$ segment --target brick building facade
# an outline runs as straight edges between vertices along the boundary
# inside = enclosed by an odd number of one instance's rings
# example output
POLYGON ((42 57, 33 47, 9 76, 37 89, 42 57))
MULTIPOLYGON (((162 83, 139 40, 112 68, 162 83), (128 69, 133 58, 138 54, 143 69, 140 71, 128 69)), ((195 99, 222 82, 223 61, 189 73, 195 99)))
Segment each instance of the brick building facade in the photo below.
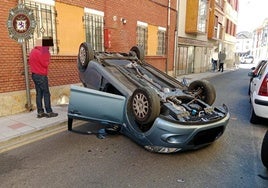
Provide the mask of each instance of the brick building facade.
MULTIPOLYGON (((85 19, 87 14, 97 14, 97 16, 102 16, 103 22, 101 33, 101 48, 107 51, 128 51, 133 46, 142 43, 146 51, 146 61, 163 71, 168 72, 173 70, 173 54, 177 11, 176 10, 176 1, 162 0, 138 0, 134 1, 128 0, 119 0, 115 1, 111 0, 79 0, 75 1, 69 0, 25 0, 20 2, 22 2, 36 8, 36 15, 38 12, 38 7, 45 7, 50 6, 46 13, 51 13, 51 10, 55 11, 52 16, 55 20, 55 24, 51 19, 43 19, 37 20, 39 25, 35 32, 35 37, 42 35, 48 26, 54 24, 53 31, 54 40, 56 44, 52 56, 49 72, 49 82, 51 90, 52 105, 63 103, 69 95, 69 88, 71 84, 79 84, 76 59, 78 48, 80 43, 88 40, 87 35, 85 19), (110 46, 104 46, 105 41, 103 33, 106 28, 110 33, 110 46), (138 32, 139 25, 146 35, 146 41, 141 40, 142 36, 138 32), (163 43, 158 43, 160 39, 163 43), (47 26, 43 28, 42 24, 47 26), (38 33, 40 30, 42 34, 38 33)), ((4 0, 0 2, 1 7, 0 12, 0 25, 2 29, 0 31, 0 59, 1 63, 0 76, 0 116, 12 114, 25 111, 26 97, 26 89, 22 47, 17 41, 9 38, 6 24, 8 18, 9 10, 18 5, 18 0, 4 0)), ((35 107, 35 91, 34 86, 29 73, 31 100, 34 109, 35 107)), ((35 39, 33 38, 27 42, 27 58, 31 48, 34 46, 35 39)), ((97 31, 96 27, 94 32, 97 31)))

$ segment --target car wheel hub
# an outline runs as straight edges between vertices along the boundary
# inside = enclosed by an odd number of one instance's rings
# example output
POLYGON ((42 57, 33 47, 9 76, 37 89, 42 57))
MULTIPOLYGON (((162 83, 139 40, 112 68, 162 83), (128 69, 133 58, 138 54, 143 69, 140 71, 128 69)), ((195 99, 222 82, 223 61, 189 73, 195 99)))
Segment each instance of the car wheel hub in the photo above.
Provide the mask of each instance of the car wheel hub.
POLYGON ((145 95, 141 94, 139 94, 135 96, 133 104, 133 109, 136 116, 140 118, 144 118, 148 113, 149 107, 148 101, 145 95))
POLYGON ((80 50, 80 54, 79 55, 82 66, 83 65, 85 64, 86 55, 86 51, 85 48, 81 47, 80 50))

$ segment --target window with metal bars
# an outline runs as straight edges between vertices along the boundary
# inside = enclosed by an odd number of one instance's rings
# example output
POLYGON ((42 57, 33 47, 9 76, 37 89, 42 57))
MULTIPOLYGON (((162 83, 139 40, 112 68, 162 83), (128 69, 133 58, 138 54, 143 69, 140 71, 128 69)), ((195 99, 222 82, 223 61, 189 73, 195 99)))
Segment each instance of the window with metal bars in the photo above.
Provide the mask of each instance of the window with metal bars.
POLYGON ((165 31, 163 30, 158 30, 158 42, 157 55, 165 55, 165 31))
POLYGON ((48 36, 53 37, 53 41, 54 45, 53 47, 50 47, 50 50, 51 54, 57 54, 58 52, 57 40, 56 29, 56 17, 57 15, 54 6, 49 4, 45 4, 37 2, 30 0, 25 0, 24 2, 26 6, 33 10, 37 27, 36 25, 35 31, 33 35, 33 38, 27 41, 26 49, 28 53, 29 53, 36 43, 36 39, 44 36, 48 36))
POLYGON ((84 17, 83 18, 85 28, 86 36, 86 42, 90 43, 92 47, 95 51, 104 51, 104 45, 103 28, 104 28, 103 17, 104 16, 100 15, 89 13, 85 13, 84 17))
POLYGON ((148 35, 148 31, 147 27, 142 25, 138 25, 137 28, 137 45, 144 49, 145 56, 146 54, 147 56, 147 50, 148 52, 147 47, 148 35))

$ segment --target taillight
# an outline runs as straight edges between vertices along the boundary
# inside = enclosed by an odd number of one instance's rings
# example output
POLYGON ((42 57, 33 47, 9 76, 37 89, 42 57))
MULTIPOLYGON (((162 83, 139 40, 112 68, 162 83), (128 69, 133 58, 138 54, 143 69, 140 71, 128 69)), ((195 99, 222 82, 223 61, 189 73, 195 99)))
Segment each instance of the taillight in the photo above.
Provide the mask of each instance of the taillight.
POLYGON ((268 74, 266 74, 265 78, 263 80, 259 90, 258 95, 264 96, 268 96, 268 85, 267 87, 268 81, 268 74))

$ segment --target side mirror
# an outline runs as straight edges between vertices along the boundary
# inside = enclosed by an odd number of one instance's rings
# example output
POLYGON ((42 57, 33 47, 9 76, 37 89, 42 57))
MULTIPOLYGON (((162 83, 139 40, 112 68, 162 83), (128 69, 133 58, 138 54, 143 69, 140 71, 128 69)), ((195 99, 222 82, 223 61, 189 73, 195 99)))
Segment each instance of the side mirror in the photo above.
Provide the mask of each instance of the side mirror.
POLYGON ((256 76, 254 73, 255 72, 249 72, 248 75, 249 77, 253 77, 252 78, 256 76))
POLYGON ((255 67, 252 67, 251 70, 255 70, 255 67))

